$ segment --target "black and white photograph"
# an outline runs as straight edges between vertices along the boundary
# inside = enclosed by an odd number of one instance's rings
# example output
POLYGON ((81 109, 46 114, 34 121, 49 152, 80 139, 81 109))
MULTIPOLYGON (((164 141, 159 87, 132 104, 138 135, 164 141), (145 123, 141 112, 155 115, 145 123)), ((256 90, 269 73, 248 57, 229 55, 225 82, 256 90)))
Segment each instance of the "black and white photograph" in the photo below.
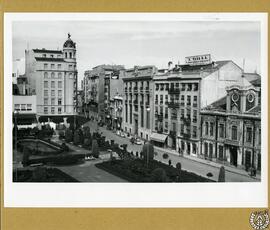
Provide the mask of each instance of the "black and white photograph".
POLYGON ((262 22, 248 16, 240 18, 227 16, 223 19, 207 13, 203 19, 189 16, 183 20, 163 17, 154 20, 127 18, 119 20, 100 17, 96 20, 72 18, 62 20, 56 17, 48 19, 14 19, 10 29, 10 56, 12 60, 12 75, 8 76, 12 95, 8 105, 12 111, 11 124, 7 124, 12 132, 9 142, 12 146, 12 183, 18 184, 29 183, 72 183, 76 182, 97 183, 156 183, 193 184, 199 190, 202 183, 217 186, 228 183, 256 185, 261 183, 267 171, 267 152, 262 143, 267 124, 263 118, 263 109, 267 77, 262 52, 262 22))

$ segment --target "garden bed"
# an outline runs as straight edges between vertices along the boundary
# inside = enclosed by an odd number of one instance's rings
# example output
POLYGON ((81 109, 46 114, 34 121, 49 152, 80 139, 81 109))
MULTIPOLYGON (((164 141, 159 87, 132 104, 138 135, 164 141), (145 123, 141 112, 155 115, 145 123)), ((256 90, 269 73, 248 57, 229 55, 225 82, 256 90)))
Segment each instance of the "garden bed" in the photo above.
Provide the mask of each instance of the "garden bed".
POLYGON ((37 168, 30 170, 31 169, 23 170, 13 171, 13 182, 79 182, 79 181, 65 173, 60 170, 56 168, 37 168))
POLYGON ((163 169, 166 173, 166 180, 163 182, 178 182, 182 183, 193 182, 216 182, 209 179, 201 176, 194 173, 183 170, 182 169, 178 178, 179 172, 176 168, 154 160, 149 164, 148 169, 142 159, 131 159, 129 160, 117 160, 104 162, 96 164, 95 166, 108 172, 131 182, 157 182, 153 180, 153 170, 158 169, 163 169))

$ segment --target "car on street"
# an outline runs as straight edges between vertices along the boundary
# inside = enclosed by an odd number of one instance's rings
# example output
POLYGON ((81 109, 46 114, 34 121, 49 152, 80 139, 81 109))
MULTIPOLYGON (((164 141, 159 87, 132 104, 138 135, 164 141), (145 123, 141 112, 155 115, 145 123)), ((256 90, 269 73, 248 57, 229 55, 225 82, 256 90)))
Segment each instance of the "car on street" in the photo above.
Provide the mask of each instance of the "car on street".
POLYGON ((139 139, 138 138, 134 140, 134 143, 138 145, 142 145, 144 143, 139 139))

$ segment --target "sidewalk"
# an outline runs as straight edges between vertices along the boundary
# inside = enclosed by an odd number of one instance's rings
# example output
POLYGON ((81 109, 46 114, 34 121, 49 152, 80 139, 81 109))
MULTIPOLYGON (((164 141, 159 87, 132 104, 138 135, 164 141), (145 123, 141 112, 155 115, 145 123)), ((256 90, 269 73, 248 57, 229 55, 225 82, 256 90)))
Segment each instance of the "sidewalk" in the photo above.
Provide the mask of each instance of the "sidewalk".
MULTIPOLYGON (((217 168, 219 168, 222 166, 224 166, 225 170, 229 172, 237 174, 248 177, 250 178, 250 177, 249 173, 242 169, 236 168, 232 166, 224 165, 211 161, 200 158, 193 156, 188 155, 180 156, 179 155, 179 153, 174 150, 173 150, 166 148, 162 148, 154 146, 155 149, 160 151, 164 151, 176 156, 179 156, 181 158, 185 158, 193 161, 196 162, 210 166, 217 168)), ((257 180, 261 180, 261 175, 257 173, 256 178, 257 180)))

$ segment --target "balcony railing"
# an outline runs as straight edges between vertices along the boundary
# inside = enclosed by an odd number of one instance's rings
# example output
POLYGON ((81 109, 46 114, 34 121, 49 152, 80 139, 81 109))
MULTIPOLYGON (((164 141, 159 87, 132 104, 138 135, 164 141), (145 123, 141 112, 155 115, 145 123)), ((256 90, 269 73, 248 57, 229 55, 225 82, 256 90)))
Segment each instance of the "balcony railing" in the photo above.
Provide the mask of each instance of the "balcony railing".
POLYGON ((180 89, 178 88, 169 88, 168 93, 171 94, 179 94, 180 93, 180 89))
POLYGON ((180 104, 179 106, 179 102, 174 101, 170 101, 172 102, 169 102, 168 107, 171 108, 179 108, 180 104))
POLYGON ((183 135, 182 136, 187 139, 188 139, 192 136, 191 135, 190 133, 183 133, 183 135))

